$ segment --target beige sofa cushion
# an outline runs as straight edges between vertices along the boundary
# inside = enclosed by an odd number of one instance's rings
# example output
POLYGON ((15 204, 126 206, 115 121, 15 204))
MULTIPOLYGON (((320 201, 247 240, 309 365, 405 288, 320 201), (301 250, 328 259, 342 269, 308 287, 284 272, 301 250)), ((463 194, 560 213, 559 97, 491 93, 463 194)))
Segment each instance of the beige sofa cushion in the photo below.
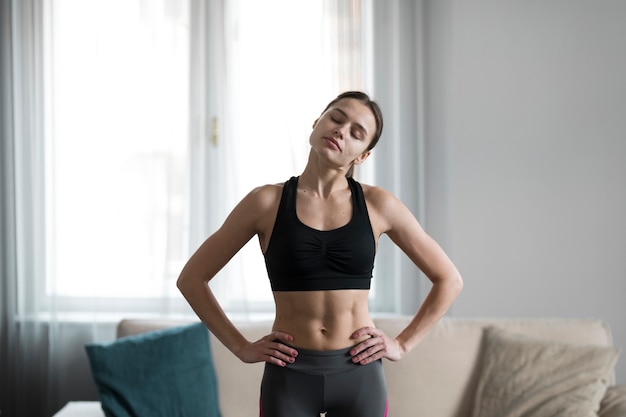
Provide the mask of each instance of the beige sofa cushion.
POLYGON ((598 417, 621 417, 626 416, 626 385, 618 385, 609 387, 601 403, 601 409, 598 417))
MULTIPOLYGON (((566 343, 575 343, 599 346, 607 346, 612 344, 610 329, 603 321, 590 319, 467 319, 443 318, 428 335, 408 356, 397 362, 384 361, 385 371, 387 377, 390 415, 402 416, 407 415, 438 417, 469 417, 480 372, 479 363, 484 328, 494 325, 531 337, 566 343)), ((390 336, 396 336, 409 322, 412 317, 378 317, 375 321, 377 327, 381 328, 390 336)))
POLYGON ((618 349, 610 346, 603 346, 580 345, 535 339, 494 327, 487 327, 484 335, 480 377, 478 383, 472 417, 512 417, 525 416, 548 417, 554 416, 585 417, 596 416, 602 399, 606 391, 609 378, 618 356, 618 349))

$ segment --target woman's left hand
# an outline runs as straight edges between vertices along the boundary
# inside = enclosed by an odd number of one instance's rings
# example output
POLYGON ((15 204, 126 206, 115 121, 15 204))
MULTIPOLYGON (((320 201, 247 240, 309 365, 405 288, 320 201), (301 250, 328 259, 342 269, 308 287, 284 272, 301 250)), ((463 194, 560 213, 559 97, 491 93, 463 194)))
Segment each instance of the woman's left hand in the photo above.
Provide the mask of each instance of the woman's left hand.
POLYGON ((373 327, 364 327, 354 332, 351 337, 353 339, 360 339, 369 336, 369 338, 361 342, 351 349, 350 353, 352 357, 352 362, 364 365, 373 362, 379 359, 384 358, 394 361, 400 360, 406 352, 398 340, 390 338, 381 330, 373 327))

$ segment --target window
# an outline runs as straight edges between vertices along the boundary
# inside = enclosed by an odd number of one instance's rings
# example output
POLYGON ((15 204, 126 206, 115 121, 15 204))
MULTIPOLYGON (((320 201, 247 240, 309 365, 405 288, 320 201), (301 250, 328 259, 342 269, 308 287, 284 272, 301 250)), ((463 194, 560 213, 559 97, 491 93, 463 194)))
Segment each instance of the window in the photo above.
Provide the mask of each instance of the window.
MULTIPOLYGON (((226 13, 226 60, 228 83, 228 103, 225 110, 225 132, 227 169, 225 175, 228 182, 228 205, 232 208, 248 191, 261 184, 282 182, 302 171, 308 158, 308 137, 313 123, 330 100, 345 89, 364 89, 363 59, 360 31, 361 11, 357 2, 295 2, 287 0, 260 2, 252 0, 241 0, 231 3, 226 13)), ((217 278, 213 284, 221 293, 221 300, 231 305, 235 311, 243 304, 255 311, 271 312, 273 308, 271 292, 258 242, 253 238, 222 273, 229 278, 217 278)))
MULTIPOLYGON (((209 140, 195 132, 198 114, 191 103, 200 88, 194 75, 194 58, 193 4, 187 0, 164 0, 158 1, 50 0, 46 3, 45 24, 45 175, 46 271, 41 300, 52 300, 60 311, 185 312, 186 306, 174 285, 181 268, 198 243, 200 223, 218 226, 226 212, 250 190, 259 184, 280 182, 300 172, 307 160, 309 128, 330 99, 344 89, 367 89, 367 59, 361 2, 226 1, 224 8, 209 6, 204 23, 211 42, 222 41, 223 52, 208 52, 207 77, 217 78, 219 90, 206 93, 218 95, 221 106, 209 106, 200 116, 205 126, 214 123, 209 144, 196 149, 197 142, 209 140), (218 11, 222 25, 208 26, 218 11), (205 171, 190 169, 196 164, 209 166, 205 171)), ((272 310, 271 295, 258 243, 253 239, 215 281, 215 288, 226 310, 233 313, 272 310)))
MULTIPOLYGON (((188 144, 189 38, 187 1, 144 2, 140 1, 58 0, 47 2, 45 60, 46 130, 44 147, 46 151, 46 255, 47 261, 45 289, 47 298, 53 296, 67 308, 79 310, 93 305, 93 299, 151 299, 170 294, 175 289, 174 282, 177 269, 188 254, 187 246, 189 177, 187 172, 188 144), (75 303, 90 298, 89 304, 75 303)), ((111 304, 104 302, 103 308, 111 308, 111 304)))

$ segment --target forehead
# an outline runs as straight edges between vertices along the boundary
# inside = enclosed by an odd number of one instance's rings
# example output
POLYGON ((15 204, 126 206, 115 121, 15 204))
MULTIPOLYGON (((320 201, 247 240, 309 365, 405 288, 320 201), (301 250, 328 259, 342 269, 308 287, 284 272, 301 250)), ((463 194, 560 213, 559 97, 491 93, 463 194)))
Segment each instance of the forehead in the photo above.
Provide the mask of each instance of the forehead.
POLYGON ((350 98, 345 98, 340 100, 329 108, 327 112, 330 112, 336 110, 344 114, 349 118, 364 128, 371 135, 376 129, 376 119, 371 109, 365 104, 358 100, 350 98))

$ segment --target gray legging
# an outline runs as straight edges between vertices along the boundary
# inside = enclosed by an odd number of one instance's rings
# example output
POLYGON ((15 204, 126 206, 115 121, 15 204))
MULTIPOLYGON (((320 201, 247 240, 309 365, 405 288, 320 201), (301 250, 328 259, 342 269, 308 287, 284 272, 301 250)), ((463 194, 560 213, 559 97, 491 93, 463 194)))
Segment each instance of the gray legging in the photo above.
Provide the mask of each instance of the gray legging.
POLYGON ((354 364, 349 354, 351 348, 329 351, 317 351, 298 348, 298 355, 295 362, 284 367, 266 363, 261 386, 260 417, 317 417, 325 412, 326 417, 387 417, 387 395, 386 384, 381 360, 366 365, 354 364))

